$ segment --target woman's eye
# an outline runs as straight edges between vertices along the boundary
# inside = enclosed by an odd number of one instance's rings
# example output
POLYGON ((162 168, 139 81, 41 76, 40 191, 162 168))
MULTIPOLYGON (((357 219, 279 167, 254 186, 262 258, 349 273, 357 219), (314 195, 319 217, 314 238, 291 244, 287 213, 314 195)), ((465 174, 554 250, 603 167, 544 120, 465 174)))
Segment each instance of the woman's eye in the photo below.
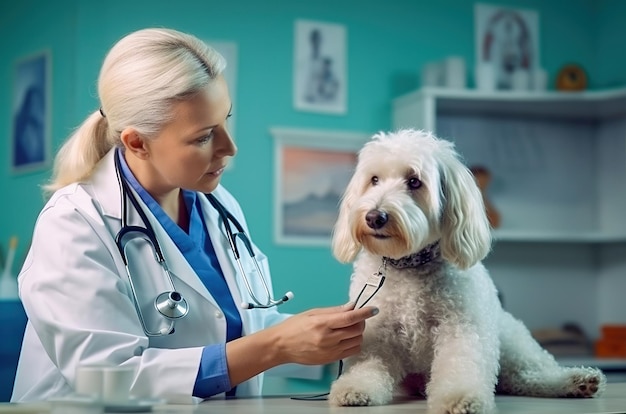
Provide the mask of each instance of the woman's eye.
POLYGON ((213 132, 209 133, 209 134, 199 138, 195 141, 199 144, 205 144, 210 141, 213 137, 213 132))
POLYGON ((411 190, 415 190, 421 187, 422 183, 417 177, 412 177, 407 180, 407 182, 408 188, 411 190))
POLYGON ((379 178, 376 176, 372 176, 371 180, 371 184, 375 186, 376 185, 379 183, 379 178))

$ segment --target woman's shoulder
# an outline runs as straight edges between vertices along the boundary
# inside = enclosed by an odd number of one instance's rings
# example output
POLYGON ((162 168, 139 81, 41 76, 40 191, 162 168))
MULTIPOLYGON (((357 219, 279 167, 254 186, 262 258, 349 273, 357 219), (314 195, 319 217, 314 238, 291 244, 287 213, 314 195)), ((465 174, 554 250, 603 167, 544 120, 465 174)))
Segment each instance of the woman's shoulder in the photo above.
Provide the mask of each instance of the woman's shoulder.
POLYGON ((102 208, 93 193, 91 183, 72 183, 55 191, 46 202, 39 215, 38 221, 51 219, 56 220, 62 218, 70 219, 76 216, 89 216, 95 218, 102 216, 102 208))

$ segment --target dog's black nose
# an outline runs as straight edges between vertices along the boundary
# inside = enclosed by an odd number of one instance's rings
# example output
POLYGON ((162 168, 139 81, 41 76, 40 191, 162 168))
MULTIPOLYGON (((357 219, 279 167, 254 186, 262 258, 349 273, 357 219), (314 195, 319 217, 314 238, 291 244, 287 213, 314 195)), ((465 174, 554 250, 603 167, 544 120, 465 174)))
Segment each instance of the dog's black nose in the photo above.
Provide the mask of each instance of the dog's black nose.
POLYGON ((388 221, 388 216, 386 212, 378 210, 371 210, 367 213, 365 218, 368 226, 373 229, 379 229, 383 227, 388 221))

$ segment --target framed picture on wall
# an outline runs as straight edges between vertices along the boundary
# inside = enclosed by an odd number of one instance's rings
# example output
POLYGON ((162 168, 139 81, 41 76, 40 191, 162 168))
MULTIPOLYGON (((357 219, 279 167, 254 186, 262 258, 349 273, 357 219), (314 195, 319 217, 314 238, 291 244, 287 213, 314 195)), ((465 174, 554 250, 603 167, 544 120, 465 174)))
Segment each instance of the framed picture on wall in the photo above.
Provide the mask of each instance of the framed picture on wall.
POLYGON ((489 77, 495 89, 529 89, 535 72, 540 68, 539 55, 539 36, 538 13, 532 10, 512 8, 478 3, 475 7, 475 37, 477 84, 484 83, 488 80, 483 77, 489 77))
POLYGON ((228 86, 230 96, 232 104, 232 115, 228 120, 228 128, 230 133, 236 138, 236 122, 237 112, 236 107, 237 85, 238 52, 237 43, 228 41, 216 41, 208 40, 205 42, 219 52, 226 60, 227 64, 223 74, 225 80, 228 86))
POLYGON ((343 25, 304 20, 295 21, 294 64, 294 105, 296 109, 305 111, 340 114, 344 114, 347 110, 346 47, 346 30, 343 25))
POLYGON ((51 111, 50 86, 50 70, 51 60, 49 51, 44 51, 18 60, 14 67, 12 106, 12 124, 10 141, 10 162, 11 170, 16 173, 36 170, 49 166, 51 158, 50 115, 51 111))
POLYGON ((330 246, 332 230, 338 216, 338 209, 341 197, 353 173, 357 158, 357 152, 370 137, 366 134, 359 133, 273 128, 271 132, 275 146, 274 226, 276 242, 280 244, 330 246))

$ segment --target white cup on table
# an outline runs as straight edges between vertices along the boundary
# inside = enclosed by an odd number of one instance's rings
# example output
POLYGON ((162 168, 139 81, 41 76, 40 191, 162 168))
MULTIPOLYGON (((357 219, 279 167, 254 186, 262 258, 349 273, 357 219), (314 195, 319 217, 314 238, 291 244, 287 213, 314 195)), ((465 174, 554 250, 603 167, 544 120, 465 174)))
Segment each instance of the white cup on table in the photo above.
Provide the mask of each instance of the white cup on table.
POLYGON ((102 397, 104 365, 79 365, 76 371, 75 393, 82 396, 87 396, 96 399, 101 399, 102 397))
POLYGON ((127 402, 130 398, 130 390, 134 377, 135 371, 133 367, 114 366, 106 365, 82 365, 77 368, 75 391, 78 395, 92 398, 107 403, 122 403, 127 402))
POLYGON ((122 403, 127 402, 130 398, 130 389, 134 379, 135 373, 134 368, 130 367, 116 366, 111 366, 109 367, 105 367, 103 371, 102 396, 102 401, 106 403, 122 403))

